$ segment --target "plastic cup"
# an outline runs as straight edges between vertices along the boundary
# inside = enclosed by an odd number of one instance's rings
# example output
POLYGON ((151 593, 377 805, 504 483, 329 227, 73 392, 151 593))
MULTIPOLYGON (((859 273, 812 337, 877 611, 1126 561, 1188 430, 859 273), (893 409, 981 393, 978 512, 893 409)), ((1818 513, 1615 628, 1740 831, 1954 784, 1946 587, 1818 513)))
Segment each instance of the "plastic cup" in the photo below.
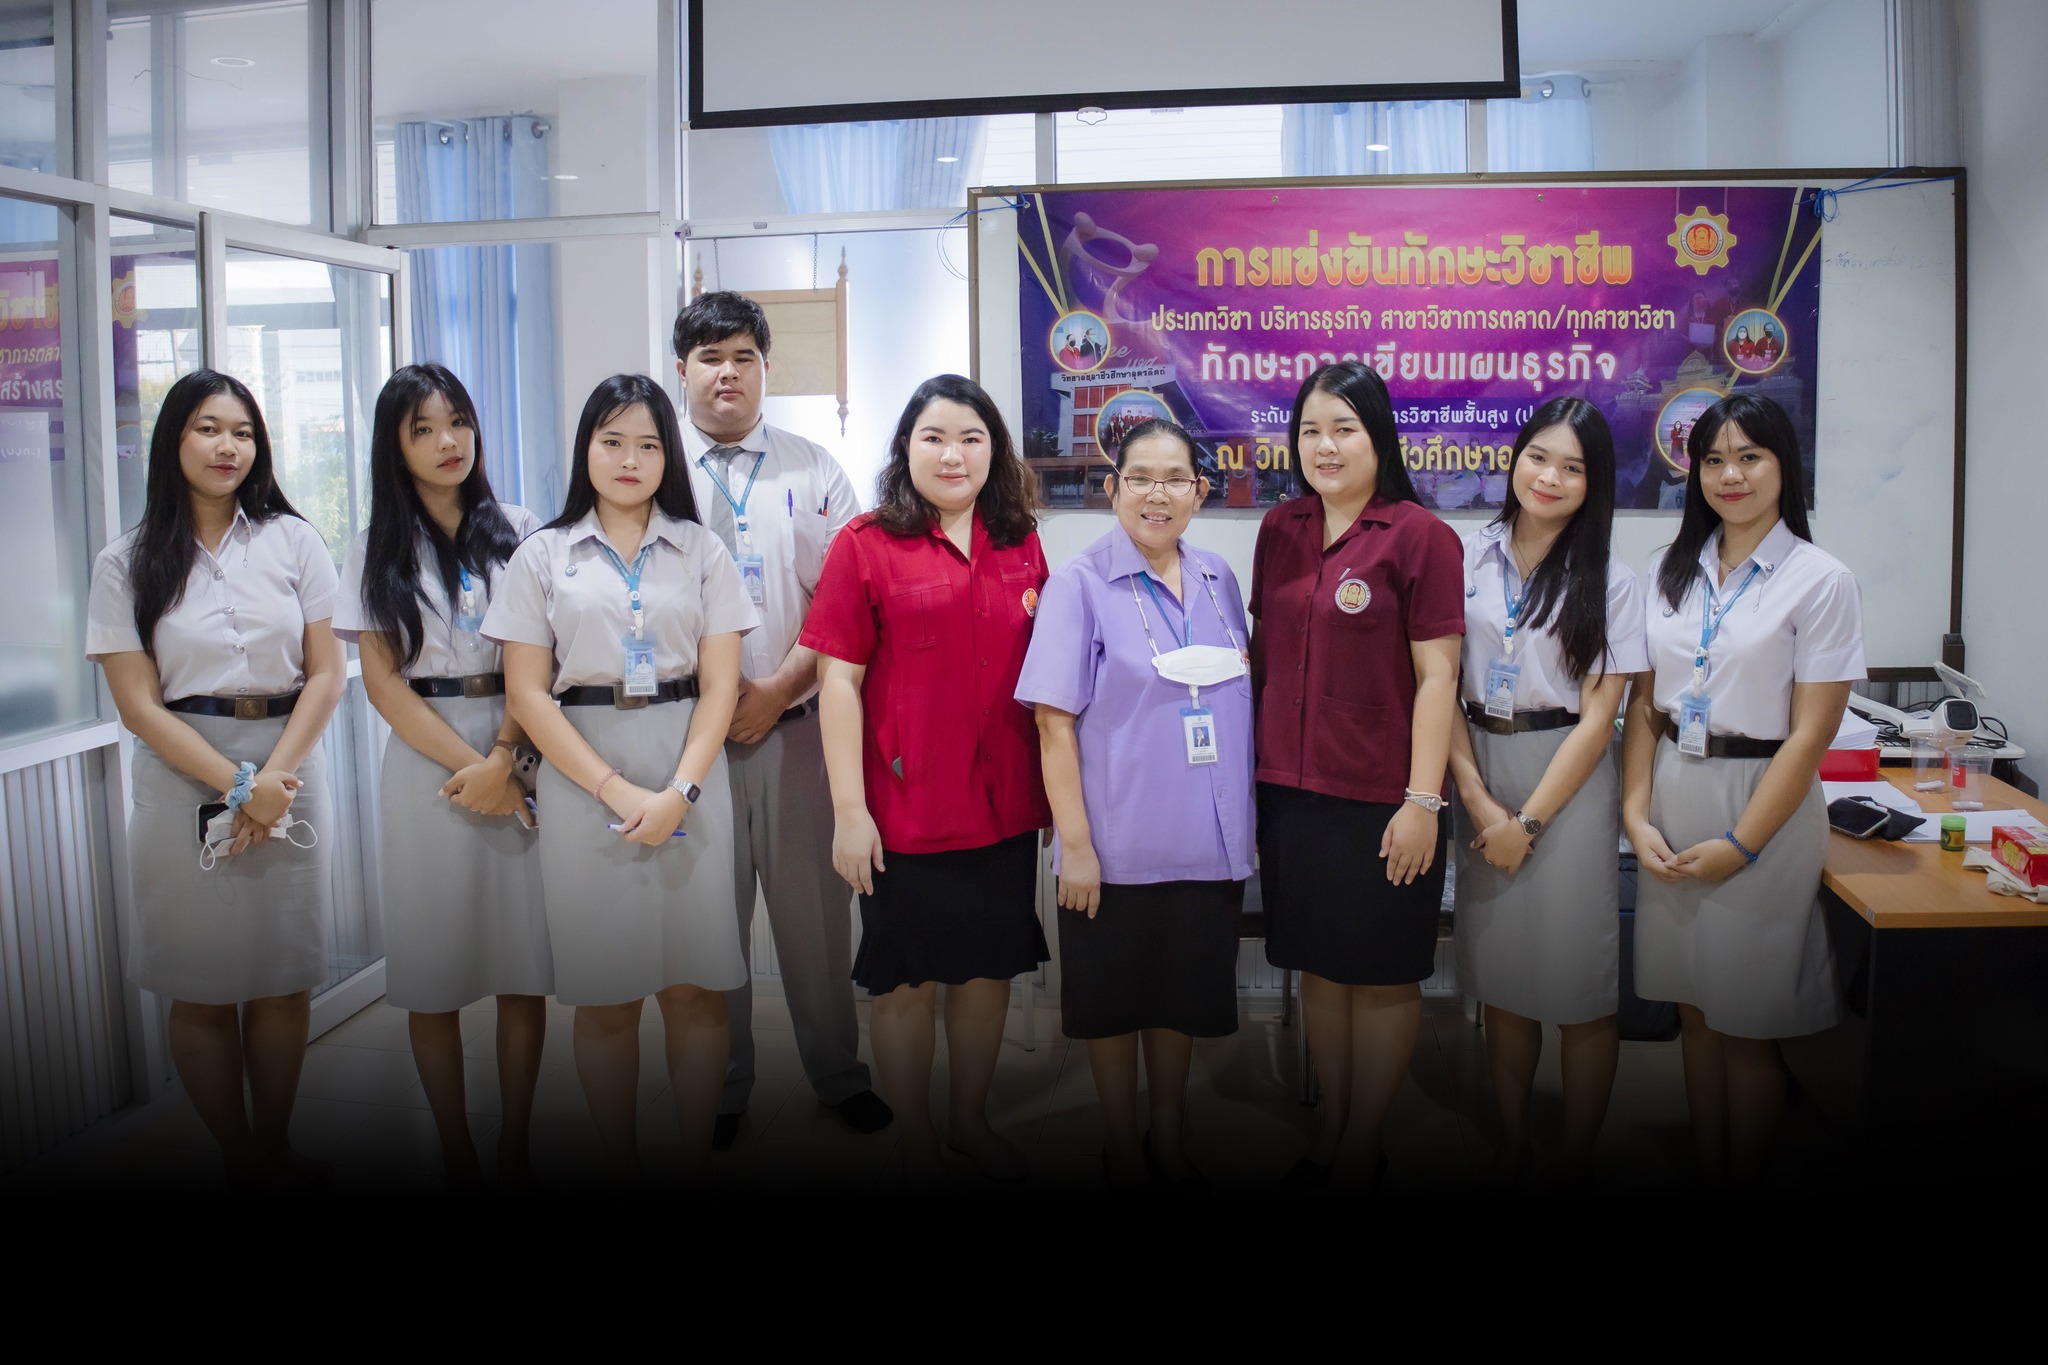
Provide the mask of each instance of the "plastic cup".
POLYGON ((1950 748, 1947 752, 1948 764, 1948 780, 1951 791, 1951 807, 1956 810, 1980 810, 1985 808, 1987 791, 1993 759, 1989 750, 1967 745, 1950 748))
POLYGON ((1948 756, 1944 747, 1927 738, 1916 738, 1910 744, 1910 759, 1913 776, 1913 790, 1917 793, 1940 794, 1948 789, 1948 756))

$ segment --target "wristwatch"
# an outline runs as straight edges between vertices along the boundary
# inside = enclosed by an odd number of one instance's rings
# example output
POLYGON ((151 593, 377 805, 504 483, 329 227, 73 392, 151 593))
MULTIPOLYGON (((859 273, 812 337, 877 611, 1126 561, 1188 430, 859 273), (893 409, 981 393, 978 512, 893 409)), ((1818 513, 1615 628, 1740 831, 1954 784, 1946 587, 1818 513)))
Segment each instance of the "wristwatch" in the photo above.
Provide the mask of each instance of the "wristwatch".
POLYGON ((1444 797, 1436 794, 1407 789, 1404 793, 1404 801, 1415 804, 1433 814, 1440 812, 1445 803, 1444 797))
POLYGON ((1514 817, 1528 838, 1533 842, 1541 833, 1545 827, 1544 822, 1523 812, 1518 811, 1514 817))
POLYGON ((669 784, 670 788, 677 791, 685 796, 686 802, 693 806, 698 802, 702 794, 702 789, 698 784, 678 779, 669 784))

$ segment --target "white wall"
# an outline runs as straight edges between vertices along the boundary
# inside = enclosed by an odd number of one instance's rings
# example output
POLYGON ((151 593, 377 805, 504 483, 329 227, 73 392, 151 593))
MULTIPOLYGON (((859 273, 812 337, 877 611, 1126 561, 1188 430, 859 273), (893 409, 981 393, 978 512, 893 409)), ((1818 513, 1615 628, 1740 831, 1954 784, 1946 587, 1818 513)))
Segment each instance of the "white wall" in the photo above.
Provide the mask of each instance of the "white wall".
POLYGON ((2048 632, 2041 624, 2042 583, 2048 580, 2048 537, 2044 537, 2041 451, 2029 434, 2039 428, 2039 325, 2048 312, 2048 264, 2038 247, 2038 233, 2048 218, 2048 89, 2040 78, 2040 60, 2048 51, 2048 7, 2033 0, 1963 0, 1958 6, 1961 46, 1959 69, 1964 160, 1968 168, 1968 442, 1963 626, 1967 644, 1967 671, 1989 690, 1992 712, 2005 720, 2015 740, 2035 755, 2025 766, 2037 778, 2048 771, 2048 632))
POLYGON ((769 129, 763 128, 693 130, 689 133, 686 171, 689 196, 687 210, 691 219, 769 218, 788 212, 773 160, 769 129))
POLYGON ((1771 50, 1776 105, 1777 165, 1791 167, 1840 168, 1884 166, 1889 160, 1886 35, 1887 7, 1872 0, 1830 0, 1763 44, 1771 50))

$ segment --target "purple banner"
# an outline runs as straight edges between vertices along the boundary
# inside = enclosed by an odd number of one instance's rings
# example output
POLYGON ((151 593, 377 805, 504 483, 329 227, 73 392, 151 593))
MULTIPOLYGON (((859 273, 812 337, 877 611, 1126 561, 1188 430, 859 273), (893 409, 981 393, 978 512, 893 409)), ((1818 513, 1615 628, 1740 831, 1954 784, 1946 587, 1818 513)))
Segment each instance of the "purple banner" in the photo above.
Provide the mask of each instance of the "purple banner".
POLYGON ((1370 362, 1388 382, 1410 472, 1425 504, 1439 508, 1499 506, 1515 432, 1540 404, 1562 394, 1586 397, 1601 407, 1615 432, 1620 507, 1676 506, 1683 495, 1686 434, 1703 408, 1734 388, 1771 395, 1794 417, 1811 485, 1819 295, 1818 224, 1789 188, 1691 185, 1658 187, 1532 186, 1066 190, 1029 196, 1019 215, 1025 449, 1055 506, 1100 505, 1104 447, 1145 417, 1168 416, 1194 432, 1220 476, 1211 501, 1250 508, 1292 496, 1288 425, 1297 386, 1316 366, 1345 358, 1370 362))

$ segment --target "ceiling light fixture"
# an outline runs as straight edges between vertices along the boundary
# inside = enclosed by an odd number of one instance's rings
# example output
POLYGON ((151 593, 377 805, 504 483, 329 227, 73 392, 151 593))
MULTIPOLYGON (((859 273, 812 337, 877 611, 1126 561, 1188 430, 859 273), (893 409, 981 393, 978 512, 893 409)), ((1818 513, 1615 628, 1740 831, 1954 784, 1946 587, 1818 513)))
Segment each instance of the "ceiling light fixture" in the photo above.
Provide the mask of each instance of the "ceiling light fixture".
POLYGON ((552 178, 557 181, 576 181, 579 177, 575 174, 555 174, 552 178))
POLYGON ((938 163, 945 164, 949 164, 958 162, 959 158, 956 156, 943 155, 935 158, 938 163))
POLYGON ((1108 115, 1106 110, 1098 106, 1085 106, 1076 111, 1076 117, 1078 121, 1086 125, 1094 125, 1105 121, 1108 115))
POLYGON ((1542 98, 1549 99, 1553 97, 1555 93, 1555 85, 1552 80, 1546 79, 1539 88, 1539 92, 1542 98))
POLYGON ((253 67, 256 63, 254 59, 238 56, 229 56, 225 55, 212 58, 211 63, 218 66, 237 69, 253 67))
POLYGON ((1382 153, 1390 151, 1390 145, 1383 143, 1371 143, 1366 146, 1367 151, 1377 153, 1382 153))

